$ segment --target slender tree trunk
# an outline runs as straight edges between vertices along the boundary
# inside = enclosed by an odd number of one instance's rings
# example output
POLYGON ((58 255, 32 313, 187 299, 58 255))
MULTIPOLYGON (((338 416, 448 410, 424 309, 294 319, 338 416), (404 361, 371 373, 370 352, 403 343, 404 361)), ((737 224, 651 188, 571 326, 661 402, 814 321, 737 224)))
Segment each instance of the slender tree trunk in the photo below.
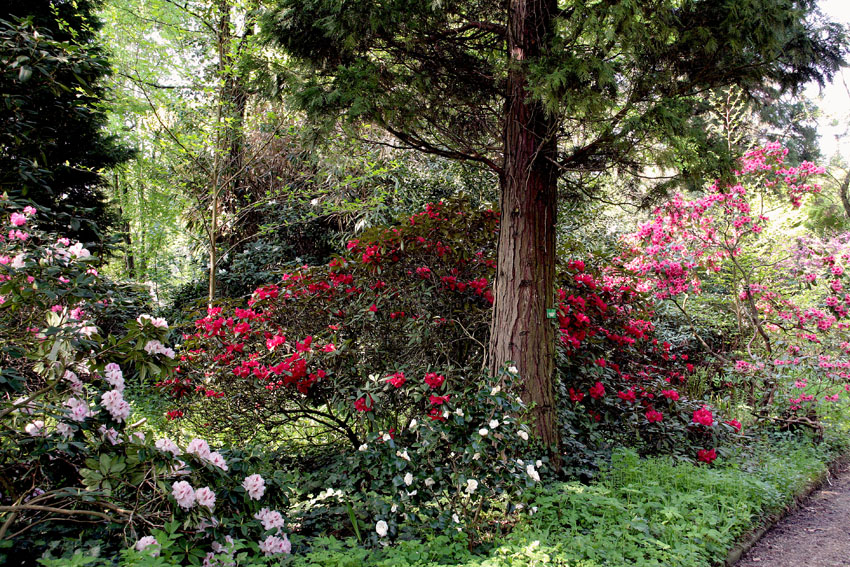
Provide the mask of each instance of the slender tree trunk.
POLYGON ((208 305, 212 305, 216 294, 217 280, 216 276, 218 259, 216 246, 218 241, 218 216, 222 186, 224 154, 229 150, 226 133, 222 131, 225 127, 223 123, 227 104, 227 81, 230 33, 230 6, 228 0, 219 0, 217 6, 218 10, 217 33, 218 68, 217 77, 219 83, 215 127, 215 137, 213 167, 211 183, 211 216, 209 228, 209 261, 208 284, 208 305))
POLYGON ((511 60, 504 112, 505 121, 503 134, 504 154, 503 172, 500 179, 501 225, 499 234, 495 296, 489 350, 489 366, 494 373, 510 360, 517 366, 523 381, 523 401, 534 406, 532 412, 537 437, 557 452, 558 432, 554 390, 554 326, 546 317, 546 309, 553 304, 555 266, 555 233, 558 173, 553 164, 557 149, 555 134, 557 125, 555 119, 547 115, 541 103, 532 99, 528 91, 526 61, 540 55, 545 46, 542 42, 552 34, 552 18, 557 6, 553 0, 510 0, 508 47, 511 60))
POLYGON ((119 217, 121 218, 122 232, 122 236, 125 246, 125 266, 127 270, 128 277, 132 279, 135 278, 135 261, 132 247, 132 243, 130 231, 131 227, 129 221, 124 217, 123 204, 126 200, 126 189, 124 185, 120 183, 120 178, 116 169, 113 173, 113 179, 115 191, 119 198, 119 217))

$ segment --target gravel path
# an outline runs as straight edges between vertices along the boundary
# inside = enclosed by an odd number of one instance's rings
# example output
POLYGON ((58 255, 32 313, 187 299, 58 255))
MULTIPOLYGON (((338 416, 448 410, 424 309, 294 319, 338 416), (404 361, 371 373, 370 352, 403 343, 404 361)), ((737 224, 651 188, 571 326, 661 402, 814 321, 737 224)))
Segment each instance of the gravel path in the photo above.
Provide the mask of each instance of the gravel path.
POLYGON ((830 477, 831 481, 805 501, 801 507, 770 530, 765 535, 734 567, 850 567, 850 470, 846 464, 837 477, 830 477))

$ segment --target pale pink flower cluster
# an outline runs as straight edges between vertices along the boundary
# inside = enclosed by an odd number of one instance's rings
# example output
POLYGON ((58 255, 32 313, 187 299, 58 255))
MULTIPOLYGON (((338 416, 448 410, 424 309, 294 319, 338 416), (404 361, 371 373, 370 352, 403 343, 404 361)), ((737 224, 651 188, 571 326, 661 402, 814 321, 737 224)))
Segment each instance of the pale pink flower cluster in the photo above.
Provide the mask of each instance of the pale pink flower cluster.
POLYGON ((265 480, 258 474, 254 474, 245 478, 242 484, 243 487, 247 492, 251 499, 258 500, 262 497, 265 491, 265 480))
POLYGON ((205 567, 235 567, 236 563, 233 559, 235 551, 233 538, 230 536, 225 536, 225 544, 218 542, 213 542, 211 545, 212 551, 207 554, 202 564, 205 567), (227 558, 216 558, 215 554, 222 554, 228 556, 227 558))
POLYGON ((269 530, 277 528, 278 530, 284 526, 285 521, 282 515, 278 511, 267 508, 262 508, 258 513, 254 515, 254 518, 260 521, 263 525, 264 530, 269 530))
POLYGON ((264 552, 266 556, 269 556, 277 554, 291 554, 291 543, 286 535, 281 538, 273 535, 268 537, 259 543, 260 551, 264 552))
POLYGON ((31 436, 36 437, 45 436, 45 425, 44 421, 40 420, 35 420, 25 426, 25 432, 31 436))
POLYGON ((64 405, 69 408, 69 417, 72 421, 81 422, 87 418, 93 416, 94 414, 89 407, 88 403, 75 397, 71 397, 63 403, 64 405))
POLYGON ((175 352, 170 348, 165 346, 158 340, 150 340, 145 344, 144 350, 149 354, 162 354, 168 357, 173 359, 175 356, 175 352))
POLYGON ((196 495, 194 490, 188 481, 175 481, 172 486, 172 495, 180 507, 187 510, 191 509, 195 503, 196 495))
POLYGON ((57 432, 65 439, 69 439, 73 437, 74 433, 74 429, 69 425, 61 422, 57 424, 57 432))
POLYGON ((84 248, 82 243, 78 242, 68 248, 68 252, 75 258, 87 258, 91 256, 90 251, 84 248))
POLYGON ((212 452, 207 442, 201 439, 196 438, 186 447, 186 452, 195 455, 202 460, 210 463, 227 472, 228 468, 227 463, 221 454, 217 452, 212 452))
POLYGON ((21 226, 26 224, 27 220, 26 216, 16 212, 11 213, 10 223, 14 226, 21 226))
POLYGON ((71 384, 71 390, 78 394, 82 392, 83 384, 82 382, 74 372, 70 370, 66 370, 63 376, 63 379, 69 381, 71 384))
POLYGON ((174 442, 167 438, 163 438, 156 441, 155 445, 158 450, 165 452, 170 452, 174 457, 178 456, 183 453, 178 446, 174 442))
POLYGON ((104 372, 105 379, 116 391, 123 392, 125 388, 125 384, 123 374, 118 364, 114 363, 110 363, 106 365, 104 372))
POLYGON ((198 505, 205 507, 212 512, 214 508, 216 500, 216 494, 208 487, 203 487, 195 490, 195 500, 198 505))
POLYGON ((138 551, 142 551, 151 546, 155 546, 156 549, 153 550, 151 554, 154 557, 158 557, 160 552, 157 540, 154 536, 149 535, 143 537, 137 541, 134 547, 138 551))
POLYGON ((115 429, 111 427, 107 429, 105 425, 101 425, 98 430, 101 435, 113 445, 121 444, 122 440, 119 434, 115 429))
POLYGON ((17 407, 17 411, 25 415, 32 415, 34 411, 33 405, 26 403, 27 397, 21 396, 12 404, 17 407))
POLYGON ((118 422, 122 422, 129 416, 130 410, 130 404, 124 400, 121 392, 116 389, 107 392, 102 396, 101 404, 111 415, 114 420, 118 422))
POLYGON ((139 325, 143 325, 147 321, 155 327, 160 329, 167 330, 169 327, 166 319, 159 317, 155 318, 147 314, 142 314, 136 320, 139 325))

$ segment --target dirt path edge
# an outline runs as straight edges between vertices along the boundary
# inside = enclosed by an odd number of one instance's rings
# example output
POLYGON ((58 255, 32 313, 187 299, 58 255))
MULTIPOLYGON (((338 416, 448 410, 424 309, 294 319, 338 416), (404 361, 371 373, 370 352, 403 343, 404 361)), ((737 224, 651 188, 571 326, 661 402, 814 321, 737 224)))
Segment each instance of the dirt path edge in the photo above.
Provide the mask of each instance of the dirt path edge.
POLYGON ((728 553, 724 563, 725 567, 732 567, 763 537, 765 533, 790 514, 799 509, 806 500, 816 491, 823 487, 830 475, 834 475, 837 469, 850 462, 850 454, 844 454, 830 462, 826 470, 804 488, 794 495, 793 501, 782 511, 771 514, 764 518, 751 530, 742 536, 739 543, 734 546, 728 553))

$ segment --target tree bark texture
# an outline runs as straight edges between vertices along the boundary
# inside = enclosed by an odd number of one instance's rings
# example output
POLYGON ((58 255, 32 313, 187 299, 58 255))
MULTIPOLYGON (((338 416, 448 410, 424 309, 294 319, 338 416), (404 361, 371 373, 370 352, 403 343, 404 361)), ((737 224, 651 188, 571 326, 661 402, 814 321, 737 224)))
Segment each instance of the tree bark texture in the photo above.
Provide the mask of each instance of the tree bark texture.
POLYGON ((555 266, 555 240, 558 172, 553 164, 557 152, 556 119, 547 115, 541 103, 533 99, 528 91, 526 61, 543 53, 545 39, 552 36, 552 18, 557 4, 550 0, 510 0, 508 46, 511 62, 507 86, 503 133, 504 159, 500 183, 501 225, 499 233, 495 295, 489 350, 489 367, 494 374, 509 360, 516 365, 522 378, 522 399, 533 406, 532 415, 537 438, 556 450, 559 443, 554 390, 554 325, 546 317, 546 309, 553 306, 555 266))

